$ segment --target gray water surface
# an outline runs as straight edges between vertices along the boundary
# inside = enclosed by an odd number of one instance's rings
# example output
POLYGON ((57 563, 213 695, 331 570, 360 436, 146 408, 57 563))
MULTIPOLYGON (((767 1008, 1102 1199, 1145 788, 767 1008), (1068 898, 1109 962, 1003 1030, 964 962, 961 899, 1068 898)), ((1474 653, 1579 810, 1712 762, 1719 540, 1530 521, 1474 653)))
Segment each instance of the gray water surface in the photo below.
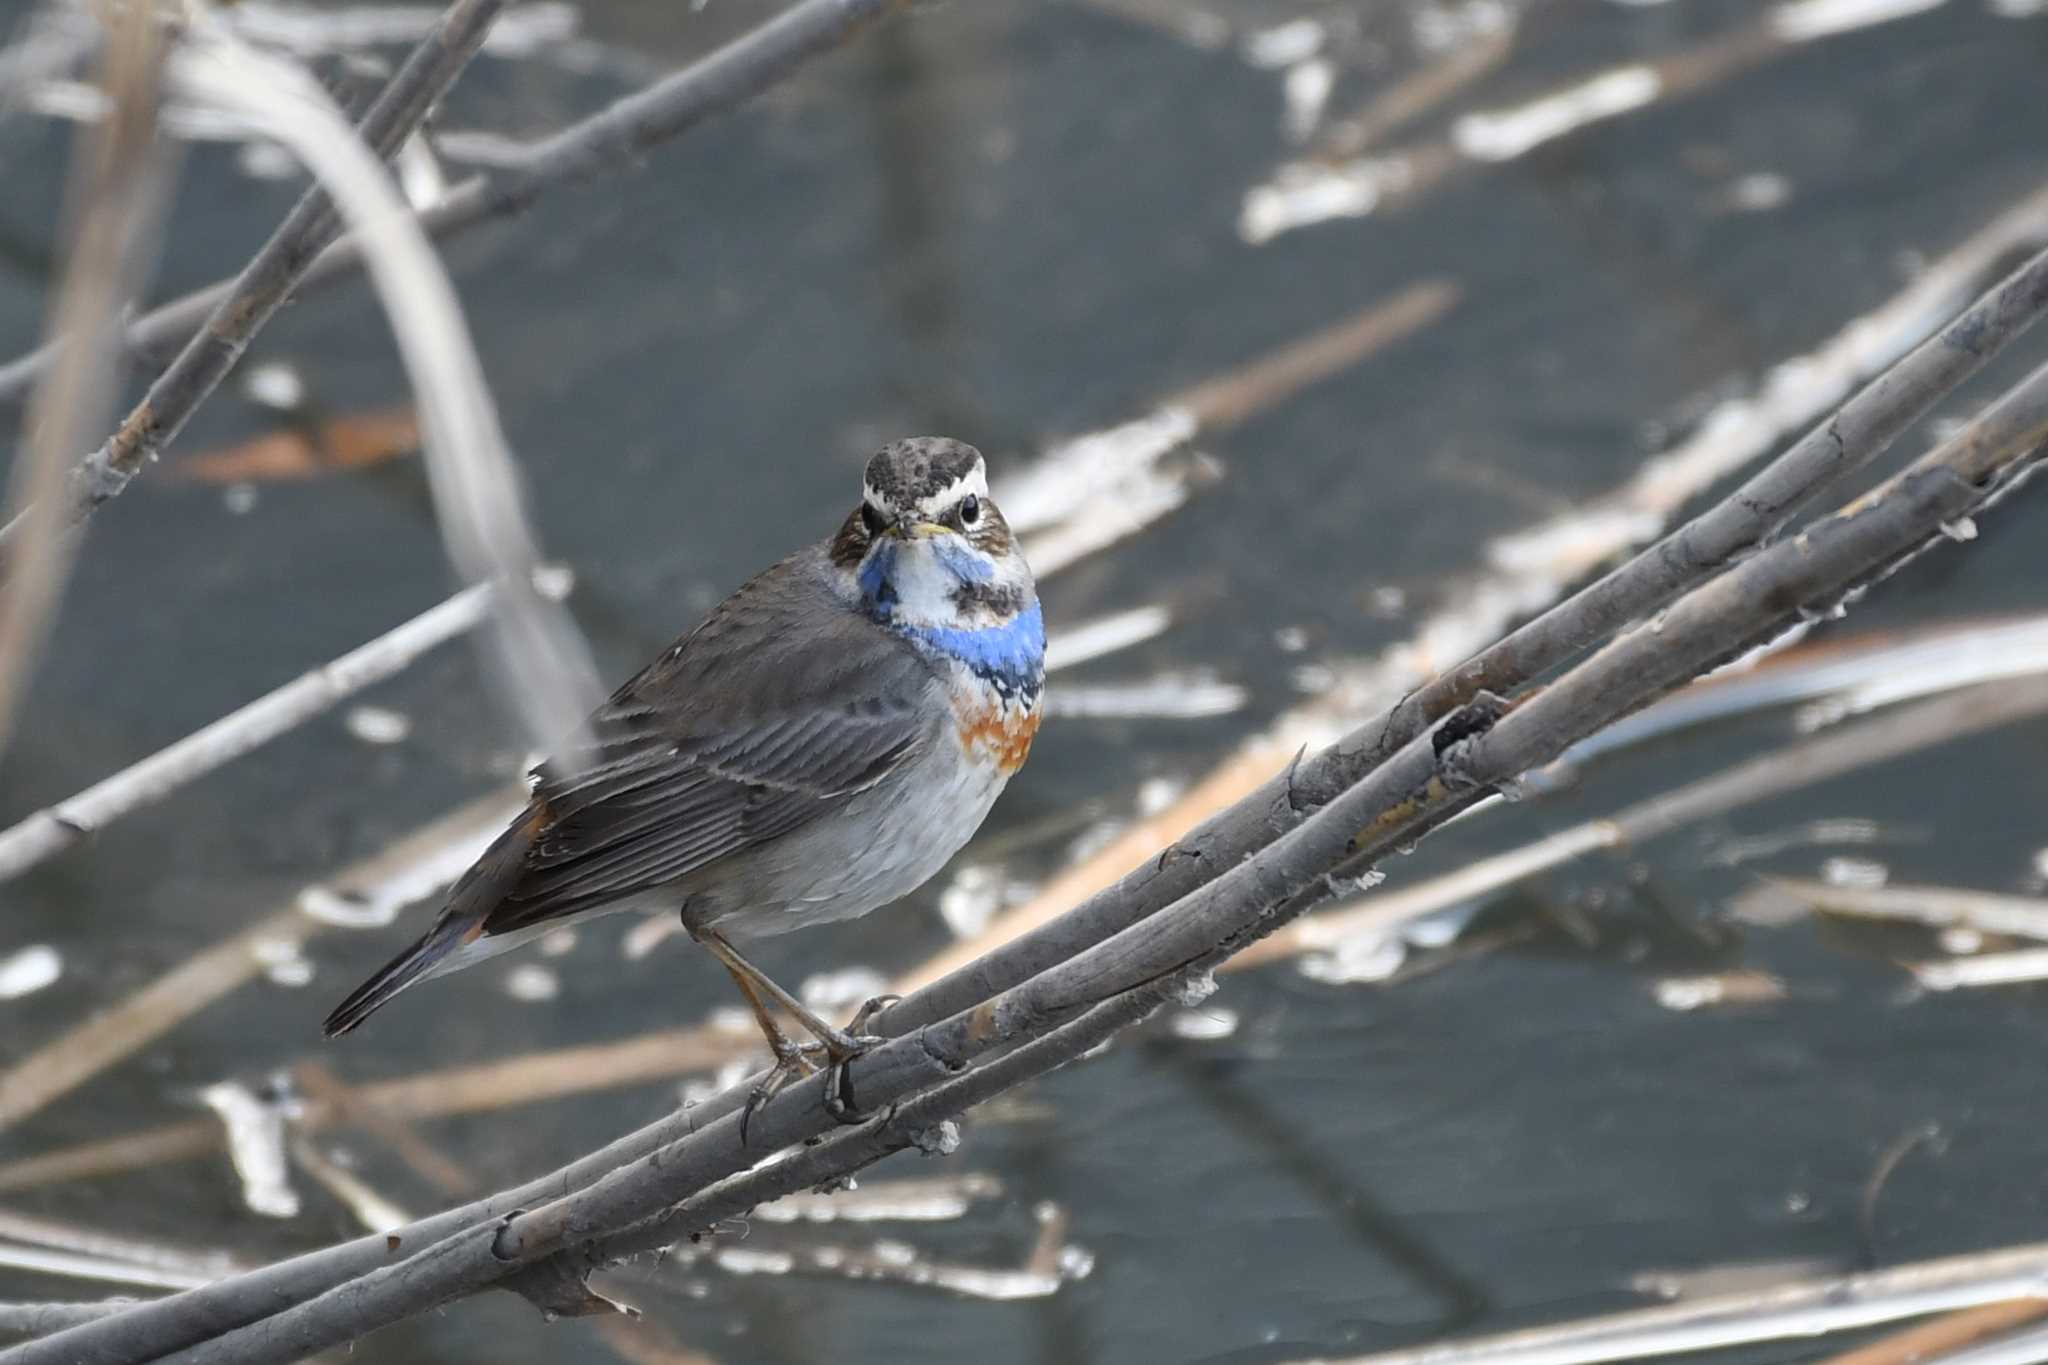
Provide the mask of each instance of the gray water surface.
MULTIPOLYGON (((1456 280, 1463 301, 1439 323, 1199 446, 1221 470, 1177 515, 1048 585, 1052 625, 1156 601, 1181 617, 1163 637, 1075 673, 1075 684, 1201 667, 1248 689, 1242 710, 1199 720, 1054 721, 986 828, 1021 881, 1057 871, 1090 806, 1124 817, 1147 779, 1191 780, 1297 700, 1297 667, 1366 655, 1405 637, 1486 540, 1613 488, 1706 409, 1904 288, 1913 271, 2043 183, 2048 19, 1967 0, 1824 41, 1450 183, 1396 211, 1318 224, 1252 247, 1237 232, 1242 196, 1290 157, 1279 74, 1245 60, 1238 40, 1307 14, 1336 36, 1338 112, 1418 69, 1420 11, 1393 4, 1241 4, 1216 10, 1237 39, 1204 49, 1135 4, 923 5, 646 161, 446 245, 548 555, 575 568, 574 608, 609 678, 624 677, 742 579, 843 516, 867 453, 894 435, 943 430, 1015 468, 1051 440, 1111 424, 1429 276, 1456 280), (1776 177, 1781 203, 1729 207, 1752 176, 1776 177)), ((980 1170, 1008 1191, 955 1223, 751 1232, 747 1246, 895 1238, 948 1262, 1015 1265, 1050 1200, 1093 1269, 1041 1299, 996 1303, 924 1289, 671 1268, 620 1284, 676 1340, 721 1362, 1263 1362, 1379 1348, 1632 1306, 1638 1273, 1770 1260, 1846 1269, 2039 1239, 2048 1225, 2039 1161, 2048 996, 2032 985, 1910 998, 1905 974, 1853 934, 1732 924, 1726 909, 1762 869, 1809 877, 1832 851, 1881 861, 1895 880, 2038 892, 2047 726, 2037 719, 1753 806, 1701 829, 1542 877, 1485 907, 1521 938, 1394 986, 1326 986, 1281 965, 1234 976, 1198 1013, 1234 1015, 1229 1036, 1191 1041, 1158 1024, 974 1121, 950 1159, 898 1158, 871 1178, 980 1170), (1876 821, 1879 844, 1714 867, 1715 843, 1837 816, 1876 821), (1743 966, 1781 978, 1786 998, 1750 1008, 1677 1013, 1656 1002, 1657 978, 1743 966), (1884 1149, 1927 1123, 1943 1137, 1898 1162, 1865 1240, 1858 1208, 1884 1149)), ((434 603, 451 585, 416 458, 236 494, 176 476, 179 455, 232 447, 277 419, 224 390, 167 458, 96 519, 0 781, 0 820, 68 794, 434 603)), ((363 699, 411 720, 403 742, 377 748, 326 716, 0 891, 0 954, 47 942, 66 964, 56 985, 0 1006, 3 1065, 345 865, 510 777, 522 756, 467 644, 440 649, 363 699)), ((253 982, 0 1138, 0 1160, 197 1116, 196 1089, 317 1057, 354 1082, 693 1023, 731 995, 716 966, 678 941, 626 962, 612 921, 554 959, 523 955, 432 984, 341 1045, 318 1039, 320 1016, 420 922, 316 939, 306 986, 253 982), (560 989, 544 1004, 508 994, 508 972, 543 960, 560 989)), ((580 11, 597 63, 483 57, 446 105, 443 126, 539 135, 771 13, 754 1, 595 0, 580 11)), ((5 1196, 26 1212, 269 1259, 355 1232, 347 1211, 309 1183, 298 1219, 258 1218, 219 1155, 5 1196)), ((1606 64, 1668 57, 1763 13, 1735 0, 1547 0, 1530 10, 1511 60, 1413 131, 1540 93, 1606 64)), ((1784 715, 1696 730, 1602 762, 1564 793, 1465 824, 1387 869, 1399 885, 1606 812, 1785 741, 1784 715)), ((1925 558, 1829 630, 1844 634, 2043 606, 2039 489, 1988 516, 1975 544, 1925 558)), ((488 1187, 528 1178, 666 1111, 679 1092, 665 1081, 419 1125, 488 1187)), ((345 413, 404 401, 405 381, 374 299, 357 281, 288 308, 252 352, 297 366, 321 409, 345 413)), ((50 275, 66 138, 20 112, 0 124, 0 350, 35 343, 50 275)), ((166 296, 236 269, 298 193, 210 145, 188 157, 154 293, 166 296)), ((382 1333, 362 1349, 391 1362, 601 1360, 617 1352, 583 1322, 540 1329, 524 1303, 494 1295, 382 1333)), ((850 963, 899 970, 947 942, 934 887, 886 913, 771 944, 763 963, 783 980, 850 963)), ((377 1143, 335 1133, 386 1195, 419 1212, 441 1199, 377 1143)), ((2040 360, 2036 338, 1941 409, 1963 416, 2040 360)), ((102 1287, 0 1271, 0 1300, 100 1296, 102 1287)), ((1801 1362, 1841 1343, 1789 1343, 1715 1359, 1801 1362)))

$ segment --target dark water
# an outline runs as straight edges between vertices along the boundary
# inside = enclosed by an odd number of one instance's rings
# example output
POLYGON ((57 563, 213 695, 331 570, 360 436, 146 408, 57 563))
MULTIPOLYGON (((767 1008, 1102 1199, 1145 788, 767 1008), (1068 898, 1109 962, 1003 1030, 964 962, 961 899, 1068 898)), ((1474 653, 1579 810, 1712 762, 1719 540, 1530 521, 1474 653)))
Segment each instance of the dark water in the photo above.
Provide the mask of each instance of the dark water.
MULTIPOLYGON (((1294 701, 1297 665, 1366 654, 1405 637, 1481 541, 1620 484, 1667 433, 1896 293, 1912 270, 2042 183, 2047 22, 1957 1, 1829 40, 1450 183, 1394 213, 1314 225, 1252 248, 1236 232, 1241 196, 1287 158, 1278 73, 1087 4, 927 5, 648 162, 446 248, 550 555, 576 568, 575 610, 609 675, 623 676, 742 578, 843 515, 865 454, 893 434, 949 431, 1014 467, 1050 439, 1107 425, 1430 275, 1456 279, 1465 297, 1448 319, 1202 445, 1223 473, 1176 516, 1048 586, 1052 623, 1164 600, 1179 624, 1076 681, 1207 666, 1250 692, 1230 717, 1052 723, 986 832, 1002 840, 1096 803, 1121 814, 1146 777, 1193 778, 1294 701), (1782 176, 1782 204, 1731 211, 1733 183, 1782 176)), ((995 1304, 907 1288, 705 1273, 700 1298, 671 1276, 627 1292, 681 1341, 722 1361, 1273 1361, 1627 1307, 1635 1273, 1762 1260, 1860 1261, 1859 1203, 1882 1151, 1922 1124, 1946 1139, 1899 1162, 1873 1225, 1880 1264, 2040 1238, 2048 1220, 2039 1160, 2048 1018, 2037 986, 1908 999, 1898 969, 1811 927, 1738 928, 1724 911, 1752 873, 1707 865, 1710 844, 1830 817, 1874 819, 1895 880, 2038 890, 2045 726, 2036 720, 1748 808, 1707 828, 1540 878, 1488 909, 1530 936, 1396 986, 1328 987, 1279 966, 1233 977, 1207 1007, 1237 1016, 1228 1038, 1187 1041, 1158 1026, 969 1126, 960 1155, 894 1172, 990 1171, 1009 1192, 955 1224, 882 1230, 942 1259, 999 1266, 1022 1257, 1038 1201, 1061 1205, 1094 1270, 1047 1299, 995 1304), (1742 965, 1782 977, 1788 998, 1751 1009, 1674 1013, 1653 998, 1656 977, 1742 965), (1546 926, 1570 913, 1592 942, 1546 926)), ((7 821, 85 785, 438 600, 450 582, 416 461, 258 489, 253 509, 155 470, 96 520, 0 787, 7 821)), ((0 954, 48 942, 66 962, 56 985, 0 1007, 0 1062, 12 1060, 333 871, 504 779, 520 756, 466 645, 441 649, 366 699, 412 719, 403 743, 371 748, 325 717, 0 891, 0 954)), ((1 1159, 193 1116, 197 1087, 319 1056, 354 1081, 689 1023, 727 996, 713 966, 675 945, 628 963, 604 926, 559 960, 552 1004, 515 1001, 502 962, 435 985, 344 1046, 322 1046, 315 1025, 333 998, 394 949, 402 928, 316 940, 310 986, 253 983, 0 1138, 1 1159)), ((612 65, 482 59, 448 104, 447 126, 542 133, 767 14, 769 5, 596 2, 583 20, 612 65)), ((8 1196, 20 1210, 266 1258, 349 1233, 349 1215, 314 1187, 291 1223, 247 1213, 220 1157, 8 1196)), ((1607 63, 1672 55, 1762 12, 1715 0, 1643 8, 1554 0, 1531 11, 1513 59, 1446 111, 1509 103, 1607 63)), ((1566 795, 1493 813, 1389 868, 1402 883, 1605 812, 1783 740, 1780 717, 1710 730, 1607 761, 1566 795)), ((1857 609, 1849 628, 1898 627, 2043 604, 2038 492, 1987 518, 1975 545, 1925 559, 1857 609)), ((660 1114, 676 1093, 664 1083, 422 1126, 487 1185, 526 1177, 660 1114)), ((406 384, 371 294, 354 284, 297 304, 266 331, 256 355, 295 363, 320 407, 341 413, 401 401, 406 384)), ((65 139, 19 113, 0 126, 0 350, 33 343, 47 286, 65 139)), ((209 146, 189 158, 156 288, 165 295, 236 268, 297 193, 209 146)), ((525 1305, 495 1296, 380 1335, 377 1359, 499 1362, 608 1357, 586 1324, 535 1331, 525 1305)), ((1227 15, 1247 33, 1311 12, 1342 37, 1337 111, 1417 68, 1413 14, 1394 6, 1243 4, 1227 15)), ((844 962, 906 967, 947 941, 931 890, 891 913, 772 945, 766 965, 787 979, 844 962)), ((214 450, 274 425, 238 392, 220 395, 179 446, 214 450)), ((415 1210, 436 1196, 369 1143, 364 1174, 415 1210)), ((1964 414, 2040 357, 2036 338, 1944 409, 1964 414)), ((100 1288, 0 1271, 0 1300, 95 1295, 100 1288)), ((1064 861, 1063 838, 1037 839, 1007 863, 1013 877, 1044 877, 1064 861)), ((1722 1359, 1817 1360, 1823 1347, 1791 1343, 1722 1359)), ((1764 866, 1811 876, 1825 850, 1796 848, 1764 866)))

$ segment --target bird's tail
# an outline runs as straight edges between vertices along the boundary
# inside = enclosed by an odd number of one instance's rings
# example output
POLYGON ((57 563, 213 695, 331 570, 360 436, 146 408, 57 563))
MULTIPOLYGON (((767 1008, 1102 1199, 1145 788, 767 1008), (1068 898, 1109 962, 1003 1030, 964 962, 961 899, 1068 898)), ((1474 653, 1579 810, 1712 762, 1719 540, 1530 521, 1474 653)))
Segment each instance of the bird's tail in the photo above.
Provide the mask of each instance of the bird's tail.
POLYGON ((386 964, 346 997, 323 1022, 323 1033, 330 1038, 347 1033, 402 990, 421 979, 450 954, 462 946, 474 926, 447 914, 426 934, 386 964))
POLYGON ((347 1033, 405 988, 427 977, 465 965, 523 941, 519 935, 494 935, 485 946, 485 924, 520 876, 525 858, 545 820, 545 807, 535 801, 526 814, 503 833, 451 889, 447 906, 429 931, 386 964, 342 1001, 323 1022, 323 1033, 330 1038, 347 1033))

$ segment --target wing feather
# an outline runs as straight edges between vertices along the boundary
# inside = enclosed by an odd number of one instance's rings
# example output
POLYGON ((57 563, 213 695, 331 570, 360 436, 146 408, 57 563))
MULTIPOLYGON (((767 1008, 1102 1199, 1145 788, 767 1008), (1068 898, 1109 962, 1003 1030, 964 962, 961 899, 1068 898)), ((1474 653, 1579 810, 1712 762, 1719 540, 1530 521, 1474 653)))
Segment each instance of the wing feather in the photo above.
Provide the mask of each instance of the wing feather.
POLYGON ((540 768, 533 801, 546 815, 517 880, 483 922, 486 935, 511 931, 653 890, 802 827, 890 773, 938 733, 934 672, 912 650, 851 612, 833 611, 794 630, 773 570, 741 591, 679 647, 627 685, 591 718, 589 748, 540 768))

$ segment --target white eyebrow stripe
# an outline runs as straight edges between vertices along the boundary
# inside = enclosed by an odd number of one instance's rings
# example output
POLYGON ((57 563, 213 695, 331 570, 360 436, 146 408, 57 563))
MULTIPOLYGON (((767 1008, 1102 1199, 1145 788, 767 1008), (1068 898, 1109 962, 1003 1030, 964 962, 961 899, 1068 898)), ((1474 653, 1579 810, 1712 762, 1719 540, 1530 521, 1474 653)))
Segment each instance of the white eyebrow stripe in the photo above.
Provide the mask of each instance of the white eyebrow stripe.
MULTIPOLYGON (((928 511, 950 505, 970 493, 984 499, 989 496, 985 464, 979 460, 969 470, 937 493, 919 501, 916 507, 921 511, 928 511)), ((863 500, 885 515, 897 511, 880 490, 863 481, 863 500)))
POLYGON ((984 464, 978 461, 969 471, 937 493, 919 503, 921 509, 936 509, 949 506, 966 496, 972 494, 985 499, 989 495, 984 464))

